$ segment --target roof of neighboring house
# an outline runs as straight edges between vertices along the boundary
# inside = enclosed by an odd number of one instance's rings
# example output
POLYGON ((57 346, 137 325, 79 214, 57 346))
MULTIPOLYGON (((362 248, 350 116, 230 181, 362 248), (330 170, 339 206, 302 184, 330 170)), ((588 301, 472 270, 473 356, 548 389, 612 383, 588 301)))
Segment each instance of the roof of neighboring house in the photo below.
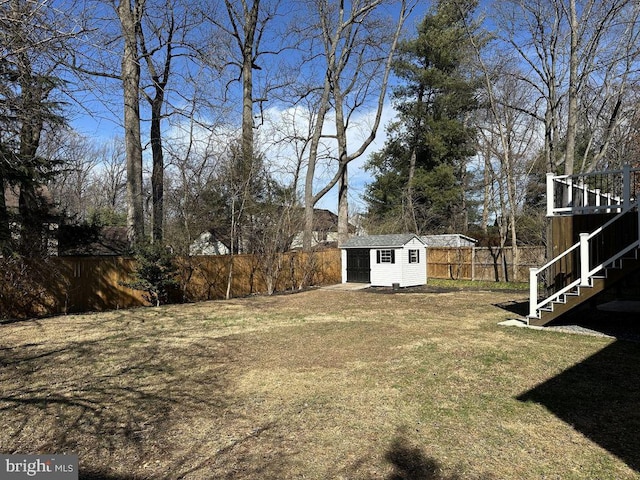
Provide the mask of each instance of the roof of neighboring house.
POLYGON ((420 237, 428 247, 453 247, 468 246, 477 243, 477 240, 462 234, 441 234, 439 235, 424 235, 420 237))
MULTIPOLYGON (((10 211, 18 212, 19 208, 20 187, 16 186, 6 185, 4 191, 6 208, 10 211)), ((46 206, 47 213, 53 215, 57 215, 58 213, 57 209, 54 204, 51 193, 46 185, 42 185, 35 188, 36 195, 40 198, 42 205, 46 206)))
POLYGON ((338 216, 332 212, 328 210, 324 209, 314 209, 314 222, 313 220, 314 228, 313 226, 314 231, 337 231, 338 223, 338 216))
POLYGON ((410 233, 405 234, 397 234, 375 235, 353 237, 342 243, 341 248, 380 248, 385 247, 394 248, 403 246, 413 239, 418 239, 421 243, 425 243, 417 235, 410 233))
MULTIPOLYGON (((314 208, 313 225, 313 231, 334 232, 338 232, 338 216, 334 213, 326 209, 322 209, 314 208)), ((349 223, 348 228, 351 233, 355 233, 355 226, 349 223)))

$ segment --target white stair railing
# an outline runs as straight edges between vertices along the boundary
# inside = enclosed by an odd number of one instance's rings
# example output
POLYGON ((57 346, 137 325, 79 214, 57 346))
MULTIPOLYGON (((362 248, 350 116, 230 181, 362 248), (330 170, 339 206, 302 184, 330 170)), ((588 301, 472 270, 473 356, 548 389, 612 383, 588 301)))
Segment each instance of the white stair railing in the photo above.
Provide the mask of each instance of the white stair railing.
POLYGON ((637 199, 632 203, 624 202, 627 208, 621 208, 620 213, 591 233, 581 233, 579 242, 573 245, 568 249, 541 267, 530 269, 530 303, 529 318, 540 318, 540 311, 554 302, 560 301, 564 295, 571 293, 577 288, 591 286, 593 277, 635 249, 640 248, 640 210, 637 199), (633 231, 627 228, 619 221, 633 210, 637 216, 637 229, 633 231))
POLYGON ((636 168, 632 169, 629 165, 625 165, 622 169, 571 175, 555 175, 551 173, 547 174, 546 184, 547 196, 547 215, 551 216, 583 214, 588 213, 619 213, 628 209, 630 204, 635 200, 640 192, 640 169, 636 168))

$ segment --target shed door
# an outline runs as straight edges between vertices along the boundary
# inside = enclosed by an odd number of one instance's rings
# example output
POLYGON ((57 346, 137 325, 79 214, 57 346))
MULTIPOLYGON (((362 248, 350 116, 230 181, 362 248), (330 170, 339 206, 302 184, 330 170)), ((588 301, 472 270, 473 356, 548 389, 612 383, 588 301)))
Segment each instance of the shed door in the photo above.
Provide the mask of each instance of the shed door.
POLYGON ((368 249, 347 249, 347 282, 362 283, 370 283, 370 254, 368 249))

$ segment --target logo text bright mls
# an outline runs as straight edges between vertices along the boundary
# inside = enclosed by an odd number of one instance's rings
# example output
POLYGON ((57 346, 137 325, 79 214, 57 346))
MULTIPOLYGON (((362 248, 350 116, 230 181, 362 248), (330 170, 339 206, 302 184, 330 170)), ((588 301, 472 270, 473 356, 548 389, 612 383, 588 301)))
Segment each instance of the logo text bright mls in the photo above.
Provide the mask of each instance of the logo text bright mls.
POLYGON ((78 480, 78 455, 0 455, 0 478, 10 480, 38 479, 47 480, 78 480))
POLYGON ((9 459, 5 459, 6 465, 6 473, 25 473, 29 476, 34 476, 38 473, 53 473, 53 466, 51 460, 43 461, 39 459, 29 462, 25 458, 20 462, 13 462, 9 459))

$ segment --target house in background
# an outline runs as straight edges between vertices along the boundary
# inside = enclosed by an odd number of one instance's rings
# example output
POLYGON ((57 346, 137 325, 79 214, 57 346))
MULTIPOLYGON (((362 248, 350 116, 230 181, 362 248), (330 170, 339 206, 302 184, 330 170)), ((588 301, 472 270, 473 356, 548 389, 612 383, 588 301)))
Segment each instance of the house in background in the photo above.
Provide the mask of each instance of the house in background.
MULTIPOLYGON (((312 247, 319 246, 337 246, 338 236, 338 216, 329 210, 323 209, 314 209, 314 216, 312 236, 312 247)), ((303 231, 299 231, 295 236, 292 242, 291 249, 298 249, 303 247, 303 231)), ((350 224, 349 227, 349 234, 352 235, 356 233, 356 228, 350 224)))
MULTIPOLYGON (((311 247, 337 247, 338 229, 338 216, 329 210, 323 209, 314 209, 314 218, 311 247)), ((230 238, 229 233, 217 228, 211 228, 200 235, 189 247, 190 255, 226 255, 230 253, 230 238)), ((302 248, 304 233, 302 229, 303 221, 303 210, 299 209, 292 218, 287 226, 292 232, 296 232, 292 238, 283 238, 281 248, 294 250, 302 248)), ((240 251, 246 252, 251 250, 250 235, 246 234, 240 241, 240 251)), ((356 227, 349 223, 349 234, 353 235, 356 231, 356 227)))
POLYGON ((189 247, 189 255, 226 255, 230 254, 230 235, 219 232, 215 229, 212 228, 202 233, 189 247))
POLYGON ((391 235, 376 235, 352 237, 341 245, 342 265, 342 283, 352 282, 361 283, 369 283, 373 286, 394 286, 405 287, 423 285, 427 283, 426 262, 426 245, 416 234, 393 234, 391 235))
POLYGON ((438 235, 424 235, 420 237, 427 247, 437 247, 444 248, 449 247, 453 248, 466 247, 471 247, 476 246, 477 240, 461 234, 440 234, 438 235))

